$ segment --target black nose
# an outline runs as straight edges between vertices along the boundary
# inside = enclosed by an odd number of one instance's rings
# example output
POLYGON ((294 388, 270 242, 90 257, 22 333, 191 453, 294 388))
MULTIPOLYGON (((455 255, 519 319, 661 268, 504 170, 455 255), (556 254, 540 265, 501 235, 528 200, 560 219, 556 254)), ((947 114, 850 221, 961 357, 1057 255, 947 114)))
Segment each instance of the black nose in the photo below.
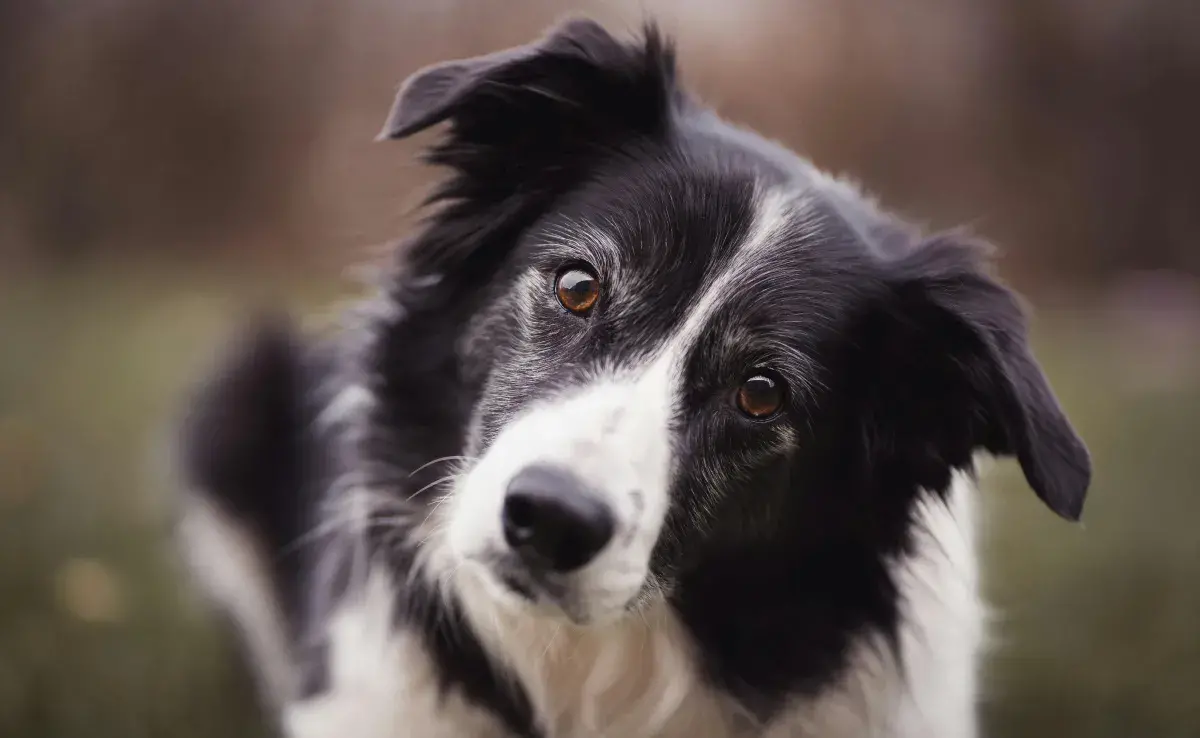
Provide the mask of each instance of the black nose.
POLYGON ((558 572, 568 572, 579 568, 593 559, 612 537, 614 522, 611 510, 582 480, 568 470, 552 466, 534 465, 521 470, 509 483, 502 513, 502 521, 506 542, 531 566, 558 572))

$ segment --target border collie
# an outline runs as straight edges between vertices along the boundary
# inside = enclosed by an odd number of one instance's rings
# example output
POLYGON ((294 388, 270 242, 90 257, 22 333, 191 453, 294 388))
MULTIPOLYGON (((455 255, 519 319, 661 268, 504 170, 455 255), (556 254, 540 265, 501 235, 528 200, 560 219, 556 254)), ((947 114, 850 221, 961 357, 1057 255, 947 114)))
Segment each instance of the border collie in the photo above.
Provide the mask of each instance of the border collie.
POLYGON ((988 250, 959 232, 925 236, 787 150, 719 119, 678 86, 672 44, 650 25, 637 40, 617 39, 591 20, 570 19, 527 46, 418 70, 401 88, 380 138, 399 139, 447 122, 425 157, 450 173, 429 200, 429 215, 373 292, 336 332, 302 336, 279 318, 258 323, 195 394, 181 432, 182 544, 201 585, 236 628, 281 731, 293 738, 759 736, 970 738, 976 733, 977 658, 984 636, 972 531, 977 458, 1015 455, 1032 490, 1063 519, 1078 520, 1091 477, 1090 459, 1031 354, 1020 300, 988 273, 988 250))

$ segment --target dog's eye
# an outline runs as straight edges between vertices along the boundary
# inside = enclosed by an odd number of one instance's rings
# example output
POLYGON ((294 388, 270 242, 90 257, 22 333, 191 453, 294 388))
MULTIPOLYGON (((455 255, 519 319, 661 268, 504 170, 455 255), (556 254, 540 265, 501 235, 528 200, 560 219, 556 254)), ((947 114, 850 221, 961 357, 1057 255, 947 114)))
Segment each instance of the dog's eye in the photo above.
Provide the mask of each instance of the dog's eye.
POLYGON ((753 419, 765 419, 777 413, 783 405, 786 393, 785 383, 779 376, 768 370, 756 370, 740 385, 736 397, 736 403, 740 411, 753 419))
POLYGON ((582 315, 590 311, 597 301, 600 294, 600 283, 598 277, 588 268, 581 266, 575 266, 561 271, 556 280, 555 288, 558 299, 565 308, 574 313, 582 315))

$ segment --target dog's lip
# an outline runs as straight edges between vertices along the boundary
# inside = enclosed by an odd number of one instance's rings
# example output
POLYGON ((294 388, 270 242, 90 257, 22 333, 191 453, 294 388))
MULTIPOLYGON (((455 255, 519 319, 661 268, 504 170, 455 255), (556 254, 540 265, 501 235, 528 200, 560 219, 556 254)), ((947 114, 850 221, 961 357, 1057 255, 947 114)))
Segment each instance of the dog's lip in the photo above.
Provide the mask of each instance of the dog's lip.
POLYGON ((538 597, 533 585, 523 580, 510 571, 505 570, 501 570, 495 573, 501 584, 514 593, 523 598, 532 602, 537 601, 538 597))
POLYGON ((478 559, 485 573, 503 589, 525 600, 536 602, 542 599, 542 595, 550 595, 546 585, 536 573, 530 571, 511 558, 498 552, 490 552, 478 559))
POLYGON ((566 587, 561 583, 553 580, 545 574, 509 562, 499 561, 492 566, 493 574, 501 584, 515 593, 533 602, 550 601, 559 604, 564 598, 566 587))
POLYGON ((591 618, 572 605, 564 586, 510 562, 506 562, 501 559, 492 561, 490 567, 490 575, 507 592, 537 608, 543 608, 560 613, 576 625, 587 625, 591 618))
MULTIPOLYGON (((480 574, 490 581, 495 589, 493 594, 512 605, 522 603, 546 615, 557 615, 565 618, 576 625, 585 626, 596 622, 596 616, 581 609, 579 602, 573 597, 570 583, 559 578, 553 574, 530 568, 518 559, 503 551, 492 550, 473 559, 480 568, 480 574)), ((642 596, 641 590, 619 608, 619 612, 625 614, 637 610, 642 596)))

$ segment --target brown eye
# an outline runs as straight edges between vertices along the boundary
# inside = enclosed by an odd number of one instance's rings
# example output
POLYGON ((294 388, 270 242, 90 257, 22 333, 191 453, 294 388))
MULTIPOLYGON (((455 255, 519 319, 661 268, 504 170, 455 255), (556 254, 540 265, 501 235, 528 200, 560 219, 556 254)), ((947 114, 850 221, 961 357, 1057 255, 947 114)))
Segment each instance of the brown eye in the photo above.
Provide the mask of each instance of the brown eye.
POLYGON ((577 314, 586 314, 594 306, 600 294, 600 285, 598 277, 589 270, 581 267, 574 267, 562 271, 557 278, 555 287, 557 296, 561 304, 570 311, 577 314))
POLYGON ((782 379, 770 372, 756 371, 742 383, 737 392, 736 401, 739 410, 751 418, 764 419, 778 412, 783 404, 785 396, 785 387, 782 379))

